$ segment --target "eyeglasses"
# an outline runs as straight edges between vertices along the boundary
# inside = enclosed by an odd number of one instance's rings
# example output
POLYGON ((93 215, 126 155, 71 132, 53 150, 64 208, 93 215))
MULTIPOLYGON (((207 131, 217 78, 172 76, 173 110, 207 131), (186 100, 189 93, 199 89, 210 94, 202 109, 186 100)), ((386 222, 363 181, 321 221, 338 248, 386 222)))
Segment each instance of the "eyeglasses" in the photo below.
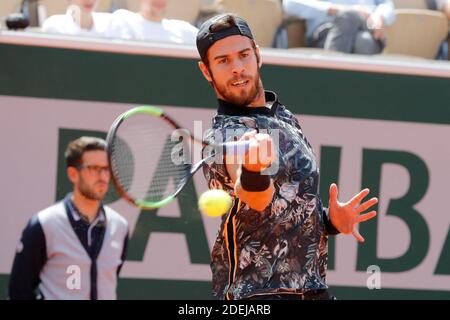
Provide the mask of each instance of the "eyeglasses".
POLYGON ((110 166, 106 166, 90 165, 85 164, 77 166, 78 171, 79 170, 86 169, 89 174, 93 176, 94 175, 100 175, 103 173, 107 174, 108 175, 110 174, 109 167, 110 166))

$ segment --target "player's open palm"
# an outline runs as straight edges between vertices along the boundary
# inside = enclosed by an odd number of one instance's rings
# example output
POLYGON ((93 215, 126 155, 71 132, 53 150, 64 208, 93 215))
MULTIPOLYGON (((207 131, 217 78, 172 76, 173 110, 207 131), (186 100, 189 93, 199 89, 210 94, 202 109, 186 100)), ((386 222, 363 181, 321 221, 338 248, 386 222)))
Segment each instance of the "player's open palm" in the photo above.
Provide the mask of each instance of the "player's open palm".
POLYGON ((379 201, 376 197, 362 203, 360 202, 371 192, 367 188, 361 191, 349 201, 344 203, 338 201, 338 186, 334 183, 330 185, 329 195, 330 193, 329 204, 329 213, 330 219, 334 227, 340 232, 344 234, 352 234, 359 242, 364 242, 364 239, 359 232, 357 226, 361 222, 366 221, 376 216, 376 211, 371 211, 365 214, 361 214, 373 206, 379 201))

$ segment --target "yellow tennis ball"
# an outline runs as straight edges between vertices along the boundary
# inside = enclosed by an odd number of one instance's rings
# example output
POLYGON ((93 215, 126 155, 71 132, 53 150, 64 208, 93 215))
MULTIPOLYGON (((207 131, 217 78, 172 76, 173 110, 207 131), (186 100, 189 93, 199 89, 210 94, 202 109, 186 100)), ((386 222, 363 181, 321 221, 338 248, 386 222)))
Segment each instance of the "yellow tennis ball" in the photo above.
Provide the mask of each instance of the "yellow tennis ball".
POLYGON ((204 192, 200 197, 198 203, 199 208, 201 212, 209 216, 213 217, 217 217, 221 216, 227 212, 230 208, 232 204, 232 199, 230 195, 226 191, 218 189, 214 189, 204 192))

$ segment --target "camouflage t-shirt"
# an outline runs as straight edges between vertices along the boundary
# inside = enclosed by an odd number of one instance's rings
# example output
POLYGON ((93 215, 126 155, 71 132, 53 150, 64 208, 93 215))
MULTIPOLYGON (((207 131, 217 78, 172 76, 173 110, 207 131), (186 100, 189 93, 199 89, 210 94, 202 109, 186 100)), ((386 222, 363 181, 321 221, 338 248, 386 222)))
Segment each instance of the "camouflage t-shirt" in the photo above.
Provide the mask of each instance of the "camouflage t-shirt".
POLYGON ((290 111, 278 101, 275 93, 266 91, 266 101, 270 102, 271 107, 239 107, 219 100, 218 114, 213 118, 212 128, 205 140, 209 143, 235 140, 235 136, 240 137, 243 133, 254 129, 271 134, 278 152, 278 169, 270 174, 276 189, 271 203, 261 212, 254 210, 238 199, 234 193, 234 185, 226 169, 226 165, 214 159, 208 162, 203 169, 209 188, 226 190, 233 197, 233 206, 223 218, 211 256, 213 296, 218 299, 239 299, 279 294, 297 294, 313 289, 326 289, 327 235, 338 233, 331 224, 318 192, 319 180, 319 171, 313 150, 303 133, 298 121, 290 111))

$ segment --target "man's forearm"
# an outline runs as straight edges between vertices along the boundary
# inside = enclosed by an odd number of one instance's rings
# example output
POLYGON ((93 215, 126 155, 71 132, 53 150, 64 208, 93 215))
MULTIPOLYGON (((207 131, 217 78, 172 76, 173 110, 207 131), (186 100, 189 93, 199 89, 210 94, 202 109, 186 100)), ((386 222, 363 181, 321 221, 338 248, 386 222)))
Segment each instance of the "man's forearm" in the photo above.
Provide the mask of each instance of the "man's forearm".
POLYGON ((273 181, 271 181, 267 189, 263 191, 248 191, 242 188, 241 182, 239 178, 235 186, 235 192, 239 199, 245 203, 251 208, 257 211, 261 211, 265 210, 272 200, 274 195, 275 189, 273 185, 273 181))
POLYGON ((236 194, 239 199, 248 205, 253 209, 258 211, 262 211, 268 206, 272 199, 275 189, 273 185, 273 181, 271 179, 267 189, 259 192, 251 191, 246 190, 242 187, 240 179, 241 171, 239 165, 230 161, 226 165, 228 173, 235 185, 234 189, 236 194))
POLYGON ((263 211, 269 204, 272 200, 275 190, 272 179, 269 175, 263 173, 264 169, 270 167, 274 160, 276 155, 271 138, 268 134, 258 134, 255 129, 243 135, 240 140, 247 140, 250 142, 248 151, 245 154, 242 159, 238 159, 237 155, 232 153, 225 155, 226 168, 234 184, 234 190, 238 198, 245 203, 251 208, 258 211, 263 211))

